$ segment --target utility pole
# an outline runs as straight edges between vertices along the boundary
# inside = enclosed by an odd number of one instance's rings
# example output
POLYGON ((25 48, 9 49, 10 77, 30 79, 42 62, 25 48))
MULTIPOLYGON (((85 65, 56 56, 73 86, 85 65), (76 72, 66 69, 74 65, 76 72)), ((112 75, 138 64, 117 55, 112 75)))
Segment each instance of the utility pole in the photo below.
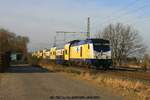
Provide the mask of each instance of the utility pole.
POLYGON ((54 38, 54 42, 53 46, 56 47, 56 35, 54 38))
POLYGON ((66 34, 64 32, 64 44, 66 41, 66 34))
POLYGON ((90 39, 90 17, 88 17, 87 22, 87 39, 90 39))

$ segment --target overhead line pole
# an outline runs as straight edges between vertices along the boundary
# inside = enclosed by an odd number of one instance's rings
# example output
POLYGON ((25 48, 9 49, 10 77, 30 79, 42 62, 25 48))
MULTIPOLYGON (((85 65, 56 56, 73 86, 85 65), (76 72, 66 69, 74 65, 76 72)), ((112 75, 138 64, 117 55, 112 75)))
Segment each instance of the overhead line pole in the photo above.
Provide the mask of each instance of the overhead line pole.
POLYGON ((90 39, 90 17, 88 17, 87 24, 87 39, 90 39))
POLYGON ((56 39, 56 35, 54 38, 54 42, 53 46, 56 47, 56 41, 57 43, 56 39))

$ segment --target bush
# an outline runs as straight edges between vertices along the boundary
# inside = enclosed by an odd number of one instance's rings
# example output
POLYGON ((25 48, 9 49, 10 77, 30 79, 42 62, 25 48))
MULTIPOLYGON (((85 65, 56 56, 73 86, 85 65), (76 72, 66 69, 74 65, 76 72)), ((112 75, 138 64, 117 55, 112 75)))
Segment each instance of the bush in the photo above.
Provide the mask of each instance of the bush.
POLYGON ((34 56, 29 55, 28 58, 28 63, 32 65, 38 65, 38 64, 40 60, 40 59, 34 56))

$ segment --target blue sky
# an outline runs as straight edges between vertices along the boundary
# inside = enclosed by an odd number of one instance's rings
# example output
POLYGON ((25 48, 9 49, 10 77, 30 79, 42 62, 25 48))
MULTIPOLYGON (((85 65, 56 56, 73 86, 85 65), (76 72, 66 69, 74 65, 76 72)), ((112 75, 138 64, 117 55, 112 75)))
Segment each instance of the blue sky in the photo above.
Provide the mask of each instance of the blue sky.
MULTIPOLYGON (((60 30, 69 31, 86 31, 86 20, 89 15, 91 18, 91 31, 93 37, 97 32, 98 32, 103 29, 106 25, 111 23, 122 22, 123 24, 127 24, 131 25, 136 29, 138 30, 140 34, 143 38, 144 42, 149 46, 150 42, 150 27, 149 29, 150 23, 150 1, 148 0, 0 0, 0 26, 1 28, 5 28, 18 34, 19 35, 24 35, 29 37, 30 39, 29 50, 36 50, 38 49, 50 47, 54 40, 55 32, 60 30)), ((77 39, 80 36, 76 36, 77 39)), ((68 38, 71 37, 69 34, 68 38)))

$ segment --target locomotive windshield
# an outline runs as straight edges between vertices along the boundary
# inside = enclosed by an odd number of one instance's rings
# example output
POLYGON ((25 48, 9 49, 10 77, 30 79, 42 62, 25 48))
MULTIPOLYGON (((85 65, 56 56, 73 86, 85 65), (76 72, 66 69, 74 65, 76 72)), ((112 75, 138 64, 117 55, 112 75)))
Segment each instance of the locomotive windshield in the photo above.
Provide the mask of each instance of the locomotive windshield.
POLYGON ((94 46, 94 50, 100 52, 102 52, 100 51, 104 52, 110 51, 110 45, 109 44, 105 44, 95 43, 92 45, 94 46))
POLYGON ((93 43, 93 47, 95 51, 102 52, 100 51, 105 52, 110 51, 110 44, 109 40, 101 39, 91 39, 93 43))

